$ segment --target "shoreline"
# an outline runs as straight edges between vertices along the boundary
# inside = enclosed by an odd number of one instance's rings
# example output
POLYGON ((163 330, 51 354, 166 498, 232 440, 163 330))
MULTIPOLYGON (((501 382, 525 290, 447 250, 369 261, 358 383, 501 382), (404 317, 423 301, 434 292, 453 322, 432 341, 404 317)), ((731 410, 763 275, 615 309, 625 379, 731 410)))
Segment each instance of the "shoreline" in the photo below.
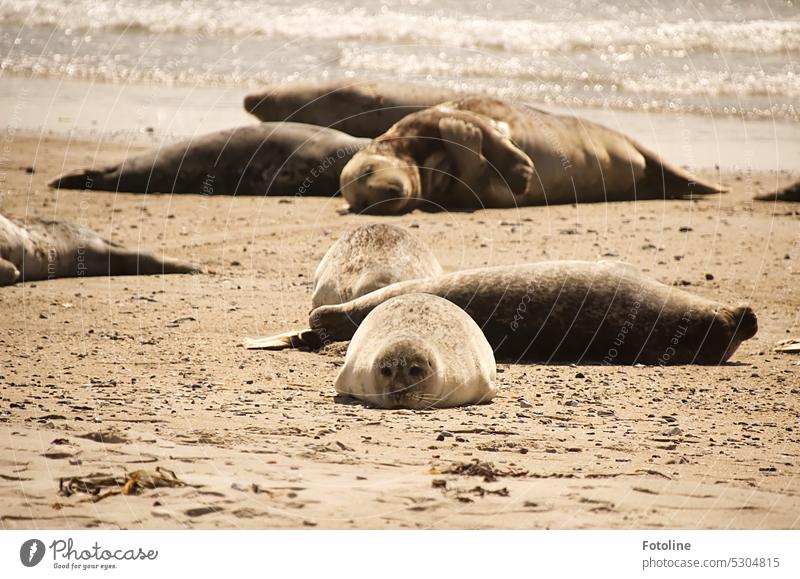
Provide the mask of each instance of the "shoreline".
MULTIPOLYGON (((25 77, 5 74, 0 79, 5 89, 0 95, 0 129, 7 136, 16 132, 152 147, 218 130, 259 122, 243 110, 243 96, 256 90, 247 88, 95 83, 88 81, 25 77)), ((784 120, 748 120, 735 117, 712 117, 701 115, 653 113, 604 109, 569 109, 548 106, 542 108, 554 113, 575 115, 602 124, 631 136, 672 163, 693 169, 717 167, 732 171, 800 171, 800 123, 784 120)))

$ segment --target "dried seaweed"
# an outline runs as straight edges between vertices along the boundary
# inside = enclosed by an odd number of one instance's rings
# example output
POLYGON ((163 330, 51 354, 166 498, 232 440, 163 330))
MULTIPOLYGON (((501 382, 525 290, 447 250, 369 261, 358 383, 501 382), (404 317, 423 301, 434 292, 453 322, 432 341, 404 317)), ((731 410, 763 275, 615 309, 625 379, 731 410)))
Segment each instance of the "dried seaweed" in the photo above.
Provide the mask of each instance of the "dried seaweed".
POLYGON ((525 477, 529 475, 528 471, 502 470, 496 467, 490 462, 482 462, 474 458, 472 462, 466 463, 455 463, 442 472, 442 474, 452 474, 466 476, 476 476, 483 477, 484 482, 493 482, 502 477, 525 477))
POLYGON ((80 477, 65 477, 59 479, 59 494, 66 497, 76 494, 87 494, 92 495, 92 502, 96 502, 113 495, 135 495, 140 493, 143 489, 170 488, 188 486, 185 482, 179 479, 174 471, 161 467, 156 467, 155 471, 141 470, 132 471, 124 476, 110 476, 104 473, 96 473, 80 477))

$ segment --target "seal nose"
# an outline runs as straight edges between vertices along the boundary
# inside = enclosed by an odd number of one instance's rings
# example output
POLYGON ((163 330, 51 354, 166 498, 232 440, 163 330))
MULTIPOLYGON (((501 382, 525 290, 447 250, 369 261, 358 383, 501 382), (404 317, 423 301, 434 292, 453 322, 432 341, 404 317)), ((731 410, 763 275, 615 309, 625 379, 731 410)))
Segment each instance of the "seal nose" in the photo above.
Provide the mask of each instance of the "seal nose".
POLYGON ((378 363, 379 372, 385 380, 385 388, 386 394, 401 396, 410 392, 423 383, 433 372, 431 364, 422 356, 411 359, 404 357, 384 357, 378 363))
POLYGON ((244 107, 247 112, 251 113, 255 111, 258 107, 261 101, 261 97, 258 95, 247 95, 244 99, 244 107))

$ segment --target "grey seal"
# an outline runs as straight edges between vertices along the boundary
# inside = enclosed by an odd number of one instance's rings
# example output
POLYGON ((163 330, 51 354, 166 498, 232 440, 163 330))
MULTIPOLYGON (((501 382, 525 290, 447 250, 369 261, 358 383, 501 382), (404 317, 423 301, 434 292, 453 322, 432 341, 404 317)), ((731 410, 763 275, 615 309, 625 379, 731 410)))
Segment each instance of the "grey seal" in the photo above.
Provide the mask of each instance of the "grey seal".
MULTIPOLYGON (((312 299, 312 309, 324 305, 339 304, 356 298, 375 290, 400 281, 437 276, 442 274, 441 265, 431 251, 415 237, 403 228, 389 224, 371 223, 349 229, 326 252, 315 271, 312 299)), ((319 345, 312 331, 290 332, 264 338, 250 338, 244 343, 248 349, 280 349, 314 344, 319 345)))
POLYGON ((348 347, 344 363, 334 383, 337 393, 354 397, 383 408, 409 408, 416 409, 439 408, 476 404, 492 399, 498 390, 495 384, 496 366, 493 351, 477 324, 461 309, 445 299, 429 294, 407 294, 392 298, 380 304, 367 315, 356 331, 348 347))
POLYGON ((517 105, 491 97, 466 97, 408 115, 354 156, 341 172, 342 193, 354 212, 400 213, 417 209, 457 209, 652 199, 681 198, 725 192, 725 188, 696 178, 686 171, 666 161, 633 139, 606 127, 575 117, 551 114, 526 105, 517 105))
POLYGON ((660 283, 643 275, 631 266, 617 262, 555 261, 460 271, 435 278, 397 283, 343 304, 317 308, 310 313, 310 326, 317 339, 323 343, 351 338, 362 320, 380 304, 394 297, 411 293, 429 293, 448 299, 466 311, 481 328, 497 356, 518 361, 555 362, 593 362, 609 364, 719 364, 728 360, 743 341, 755 335, 758 328, 756 316, 748 306, 727 306, 660 283))
POLYGON ((800 202, 800 181, 799 181, 773 193, 759 195, 754 197, 755 200, 762 201, 777 201, 800 202))
POLYGON ((354 136, 374 138, 382 134, 403 117, 410 113, 461 97, 463 93, 447 89, 415 84, 357 80, 340 80, 327 82, 301 82, 272 86, 256 94, 245 96, 244 109, 263 121, 294 121, 336 128, 354 136))
POLYGON ((334 196, 339 190, 339 172, 353 154, 369 142, 332 129, 297 123, 265 123, 216 132, 180 142, 130 158, 121 163, 97 169, 82 169, 51 180, 50 187, 141 193, 190 193, 212 195, 269 195, 334 196))
POLYGON ((147 252, 126 248, 104 239, 97 233, 87 228, 67 222, 35 220, 24 225, 0 215, 0 286, 22 282, 67 277, 121 275, 142 275, 180 273, 195 273, 200 271, 199 266, 181 261, 157 256, 147 252))
POLYGON ((350 229, 328 249, 315 271, 312 307, 346 302, 375 290, 400 281, 442 275, 442 267, 431 251, 415 237, 402 228, 390 224, 372 223, 350 229))

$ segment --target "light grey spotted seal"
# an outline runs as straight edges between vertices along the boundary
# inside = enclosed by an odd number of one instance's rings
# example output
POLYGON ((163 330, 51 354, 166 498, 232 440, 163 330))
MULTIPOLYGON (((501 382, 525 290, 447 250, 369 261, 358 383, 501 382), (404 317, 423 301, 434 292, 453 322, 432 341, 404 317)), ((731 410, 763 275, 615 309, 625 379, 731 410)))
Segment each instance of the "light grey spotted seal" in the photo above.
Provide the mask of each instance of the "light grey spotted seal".
MULTIPOLYGON (((329 248, 315 270, 312 300, 312 308, 349 301, 375 290, 400 281, 437 276, 442 275, 442 268, 435 256, 425 245, 403 228, 389 224, 373 223, 351 228, 329 248)), ((316 344, 315 335, 309 332, 288 332, 280 335, 263 338, 253 338, 246 340, 247 349, 278 349, 316 344)))
POLYGON ((149 252, 126 248, 106 240, 90 229, 66 222, 36 220, 23 224, 0 215, 0 286, 21 282, 68 277, 122 275, 143 275, 200 272, 200 267, 194 264, 155 255, 149 252))
POLYGON ((374 223, 351 228, 329 248, 315 271, 312 308, 345 302, 375 290, 400 281, 437 276, 442 274, 441 265, 431 251, 415 237, 403 228, 389 224, 374 223))
POLYGON ((407 408, 418 409, 452 407, 485 402, 494 397, 497 391, 495 383, 496 365, 493 351, 477 324, 461 309, 445 299, 429 294, 406 294, 389 299, 372 310, 361 323, 348 347, 344 364, 335 381, 335 388, 338 393, 351 396, 383 408, 407 408))

